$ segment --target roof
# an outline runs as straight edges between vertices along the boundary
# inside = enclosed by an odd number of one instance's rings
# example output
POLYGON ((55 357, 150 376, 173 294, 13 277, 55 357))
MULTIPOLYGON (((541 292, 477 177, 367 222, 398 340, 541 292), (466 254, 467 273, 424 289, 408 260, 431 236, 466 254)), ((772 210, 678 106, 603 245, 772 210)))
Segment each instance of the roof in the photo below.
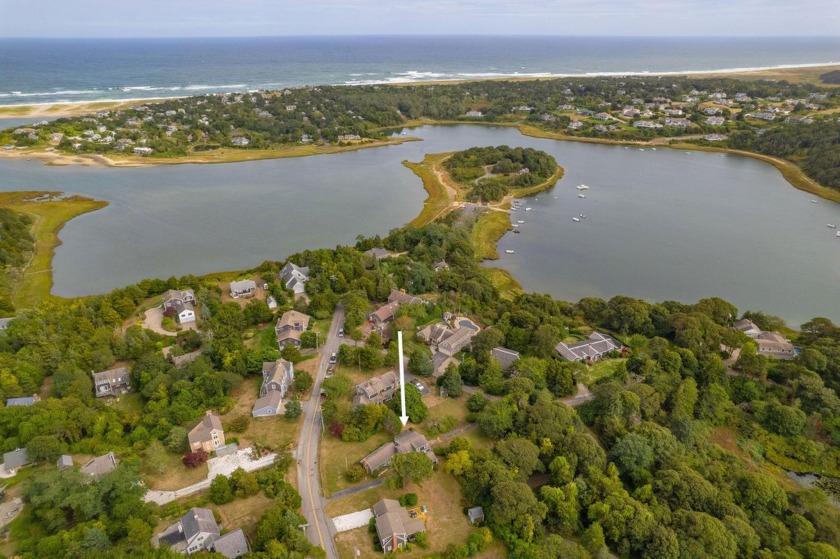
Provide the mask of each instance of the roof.
POLYGON ((283 267, 280 272, 280 276, 287 282, 294 276, 301 276, 307 280, 309 275, 310 270, 309 267, 300 267, 289 261, 283 267))
POLYGON ((180 301, 195 300, 194 292, 192 289, 176 290, 170 289, 163 294, 163 302, 165 303, 176 300, 180 301))
POLYGON ((475 331, 470 328, 460 326, 442 341, 439 345, 445 345, 449 347, 455 347, 459 344, 465 341, 469 341, 475 334, 475 331))
POLYGON ((189 431, 188 438, 190 445, 210 441, 211 437, 210 433, 214 430, 224 431, 219 417, 208 410, 204 417, 189 431))
POLYGON ((392 289, 391 293, 389 294, 388 303, 398 302, 398 304, 427 304, 428 302, 420 297, 414 296, 398 290, 392 289))
POLYGON ((220 531, 212 512, 210 509, 196 507, 191 509, 181 517, 181 523, 185 537, 188 541, 200 533, 210 533, 218 535, 220 531))
POLYGON ((279 412, 282 400, 282 395, 280 391, 276 390, 268 390, 266 395, 257 399, 253 407, 253 413, 268 408, 273 408, 279 412))
POLYGON ((498 362, 502 371, 506 371, 511 368, 515 360, 519 359, 520 354, 516 351, 501 347, 496 347, 491 350, 491 356, 495 358, 498 362))
POLYGON ((27 450, 25 448, 21 449, 17 449, 3 454, 3 462, 4 468, 8 471, 31 463, 30 459, 29 459, 27 450))
POLYGON ((299 325, 305 331, 309 326, 310 316, 294 310, 291 310, 284 313, 278 321, 274 330, 279 331, 285 328, 295 328, 299 325))
POLYGON ((255 290, 256 288, 256 283, 252 280, 243 280, 239 281, 235 281, 230 283, 230 291, 233 292, 240 293, 255 290))
POLYGON ((180 355, 176 356, 171 356, 170 359, 171 361, 176 367, 194 361, 203 353, 203 349, 199 348, 198 350, 180 355))
POLYGON ((741 332, 754 331, 760 332, 761 331, 759 327, 749 319, 744 318, 734 323, 733 327, 741 332))
POLYGON ((397 380, 397 374, 393 371, 389 371, 379 376, 373 377, 362 383, 356 386, 357 393, 360 392, 371 398, 391 386, 396 386, 397 380))
POLYGON ((370 256, 378 260, 391 257, 391 253, 386 249, 377 247, 374 247, 363 254, 370 256))
POLYGON ((391 302, 381 307, 372 313, 371 312, 371 316, 378 318, 380 322, 384 322, 389 320, 394 317, 399 306, 400 306, 400 302, 391 302))
POLYGON ((385 499, 375 504, 373 508, 376 519, 376 528, 380 541, 397 534, 409 537, 419 532, 425 531, 425 526, 424 521, 420 518, 411 519, 406 508, 401 507, 398 502, 390 499, 385 499))
POLYGON ((471 523, 475 521, 475 520, 484 519, 484 512, 482 506, 475 506, 477 507, 472 507, 467 510, 467 513, 471 523))
POLYGON ((117 465, 117 461, 112 451, 108 453, 108 454, 94 458, 89 461, 80 468, 82 473, 96 477, 106 474, 115 470, 117 465))
POLYGON ((396 447, 392 441, 384 444, 365 457, 361 460, 370 472, 377 470, 390 460, 397 452, 396 447))
POLYGON ((586 359, 590 359, 608 352, 620 349, 620 345, 616 340, 609 336, 597 332, 593 332, 586 341, 570 345, 560 342, 555 348, 565 359, 572 361, 576 361, 586 359))
POLYGON ((74 467, 72 456, 68 455, 61 455, 56 464, 59 469, 65 469, 74 467))
POLYGON ((397 452, 402 453, 417 451, 419 451, 429 446, 429 443, 425 436, 418 432, 411 429, 399 433, 394 439, 394 443, 397 448, 397 452))
POLYGON ((264 377, 263 385, 273 382, 281 384, 287 375, 290 375, 293 366, 292 363, 283 359, 278 359, 280 360, 269 362, 264 362, 263 365, 262 370, 264 377))
POLYGON ((17 406, 30 406, 34 404, 38 399, 34 396, 27 397, 9 398, 6 403, 6 407, 17 406))
POLYGON ((93 374, 93 379, 95 384, 110 383, 110 384, 128 382, 129 378, 129 370, 125 367, 121 367, 99 372, 93 374))
POLYGON ((224 535, 214 541, 213 544, 214 551, 223 555, 230 559, 235 559, 249 552, 247 541, 241 528, 224 535))

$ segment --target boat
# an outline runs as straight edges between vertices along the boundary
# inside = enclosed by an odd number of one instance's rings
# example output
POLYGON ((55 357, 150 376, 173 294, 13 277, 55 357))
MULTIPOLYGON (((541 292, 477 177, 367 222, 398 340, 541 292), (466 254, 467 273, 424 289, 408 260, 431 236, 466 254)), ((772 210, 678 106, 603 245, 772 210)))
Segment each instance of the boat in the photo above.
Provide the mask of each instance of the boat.
POLYGON ((508 254, 514 254, 515 251, 511 249, 508 249, 504 251, 508 254))
POLYGON ((512 227, 519 227, 519 224, 512 224, 512 227))
POLYGON ((533 208, 529 207, 526 207, 525 210, 527 211, 529 211, 533 208))
POLYGON ((651 148, 652 151, 656 151, 656 148, 651 148))
POLYGON ((526 222, 523 220, 519 220, 518 219, 517 224, 523 224, 526 222))
POLYGON ((838 227, 834 224, 827 224, 827 227, 832 229, 836 229, 838 227))
POLYGON ((814 204, 818 204, 818 201, 814 199, 811 199, 810 202, 814 204))
POLYGON ((840 237, 840 232, 839 230, 836 234, 837 237, 840 237))
POLYGON ((555 199, 558 199, 558 197, 556 196, 552 197, 555 199))
POLYGON ((576 187, 579 190, 588 190, 590 187, 584 184, 581 184, 576 187))
POLYGON ((579 222, 580 220, 580 218, 576 217, 574 217, 572 218, 574 222, 579 222))
POLYGON ((587 197, 583 194, 579 194, 578 197, 584 199, 587 197))
POLYGON ((519 233, 522 232, 518 229, 515 229, 514 228, 513 233, 519 233))
POLYGON ((583 219, 584 219, 587 217, 583 214, 579 214, 579 217, 583 219))
POLYGON ((641 152, 646 151, 642 148, 639 148, 639 151, 643 151, 641 152))

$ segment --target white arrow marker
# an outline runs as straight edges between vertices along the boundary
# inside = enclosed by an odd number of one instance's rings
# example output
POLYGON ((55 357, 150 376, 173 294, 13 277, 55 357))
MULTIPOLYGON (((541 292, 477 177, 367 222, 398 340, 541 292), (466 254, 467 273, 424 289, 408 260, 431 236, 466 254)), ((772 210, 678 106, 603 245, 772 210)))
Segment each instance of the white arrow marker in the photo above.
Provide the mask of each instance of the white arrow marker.
POLYGON ((409 418, 406 413, 406 400, 405 391, 404 368, 403 343, 402 342, 402 332, 398 330, 398 342, 399 364, 399 374, 401 406, 402 415, 400 417, 403 426, 405 426, 409 418))

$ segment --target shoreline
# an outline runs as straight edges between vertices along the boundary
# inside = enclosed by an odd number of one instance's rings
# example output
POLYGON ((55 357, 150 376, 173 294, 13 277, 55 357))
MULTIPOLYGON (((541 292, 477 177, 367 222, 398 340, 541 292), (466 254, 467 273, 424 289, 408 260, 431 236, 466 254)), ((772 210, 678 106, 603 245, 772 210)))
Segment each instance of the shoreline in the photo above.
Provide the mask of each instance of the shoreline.
MULTIPOLYGON (((771 77, 775 79, 785 79, 784 74, 790 74, 790 79, 802 74, 815 74, 840 69, 840 61, 824 62, 699 70, 649 71, 642 70, 571 73, 554 73, 546 72, 501 74, 490 72, 464 76, 431 80, 409 80, 401 81, 375 80, 327 84, 331 87, 351 87, 372 85, 415 86, 453 84, 486 81, 533 81, 540 80, 611 77, 657 77, 661 76, 686 77, 722 77, 752 79, 771 77)), ((95 99, 80 101, 60 101, 25 104, 0 104, 0 118, 24 118, 77 116, 93 110, 114 109, 138 104, 155 103, 190 97, 194 95, 177 95, 117 99, 95 99)), ((840 87, 838 84, 814 83, 823 87, 840 87)), ((307 86, 289 86, 284 89, 295 89, 307 86)), ((246 84, 241 90, 235 92, 243 92, 249 90, 246 84)), ((198 94, 200 95, 212 95, 217 93, 198 94)))
POLYGON ((191 155, 167 159, 136 156, 113 157, 100 154, 68 154, 56 151, 48 152, 41 150, 0 150, 0 159, 30 161, 35 160, 51 166, 65 166, 76 165, 102 167, 140 168, 164 165, 197 164, 220 164, 321 155, 397 145, 407 142, 422 141, 419 137, 401 136, 385 140, 376 140, 343 146, 315 146, 311 145, 287 146, 265 150, 245 150, 233 148, 224 148, 212 151, 202 155, 191 155))

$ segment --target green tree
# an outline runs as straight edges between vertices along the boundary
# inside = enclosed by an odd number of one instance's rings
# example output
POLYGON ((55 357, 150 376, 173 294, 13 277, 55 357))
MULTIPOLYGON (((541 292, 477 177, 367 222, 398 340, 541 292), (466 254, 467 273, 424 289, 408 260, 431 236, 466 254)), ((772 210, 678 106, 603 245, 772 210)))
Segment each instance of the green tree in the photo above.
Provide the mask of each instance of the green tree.
POLYGON ((425 351, 419 349, 412 352, 409 359, 408 366, 409 370, 416 375, 426 377, 431 376, 434 371, 434 366, 430 357, 425 351))
MULTIPOLYGON (((428 408, 422 400, 422 395, 417 387, 410 383, 406 383, 403 388, 405 392, 406 408, 406 412, 410 420, 414 423, 420 423, 428 417, 429 413, 428 408)), ((389 403, 390 408, 398 415, 402 414, 400 396, 397 392, 389 403)))
POLYGON ((187 431, 183 427, 175 426, 170 430, 166 440, 166 445, 172 452, 181 453, 187 450, 187 431))
POLYGON ((50 435, 43 435, 32 438, 26 446, 27 452, 30 460, 35 463, 46 462, 55 462, 62 453, 63 449, 63 445, 57 437, 50 435))
POLYGON ((580 542, 593 557, 598 555, 606 546, 603 530, 601 526, 598 522, 594 522, 582 534, 580 542))
POLYGON ((308 372, 299 370, 295 372, 295 377, 293 383, 294 390, 297 394, 302 395, 308 392, 311 388, 313 384, 313 378, 308 372))
POLYGON ((274 316, 272 312, 269 308, 266 302, 260 299, 251 299, 247 304, 243 311, 243 315, 247 324, 254 326, 264 323, 269 322, 274 316))
POLYGON ((531 476, 534 471, 543 471, 543 465, 539 457, 540 451, 538 447, 528 440, 520 437, 514 437, 499 442, 495 446, 495 452, 500 458, 512 471, 517 479, 525 481, 531 476))
POLYGON ((210 485, 209 498, 215 504, 222 505, 233 501, 234 496, 229 477, 222 475, 218 475, 213 478, 210 485))
POLYGON ((453 398, 459 397, 463 391, 463 383, 460 374, 454 364, 450 364, 446 371, 438 380, 438 384, 445 392, 446 396, 453 398))
POLYGON ((302 406, 299 400, 291 400, 285 404, 285 409, 284 416, 288 419, 294 419, 298 417, 302 414, 302 406))
POLYGON ((230 477, 230 485, 237 497, 245 497, 252 496, 259 492, 259 485, 256 474, 247 471, 240 467, 233 471, 230 477))
POLYGON ((391 466, 395 478, 398 482, 400 487, 403 487, 409 483, 413 482, 422 487, 423 482, 431 478, 434 471, 434 465, 430 458, 424 453, 420 452, 409 452, 395 455, 392 459, 391 466))

